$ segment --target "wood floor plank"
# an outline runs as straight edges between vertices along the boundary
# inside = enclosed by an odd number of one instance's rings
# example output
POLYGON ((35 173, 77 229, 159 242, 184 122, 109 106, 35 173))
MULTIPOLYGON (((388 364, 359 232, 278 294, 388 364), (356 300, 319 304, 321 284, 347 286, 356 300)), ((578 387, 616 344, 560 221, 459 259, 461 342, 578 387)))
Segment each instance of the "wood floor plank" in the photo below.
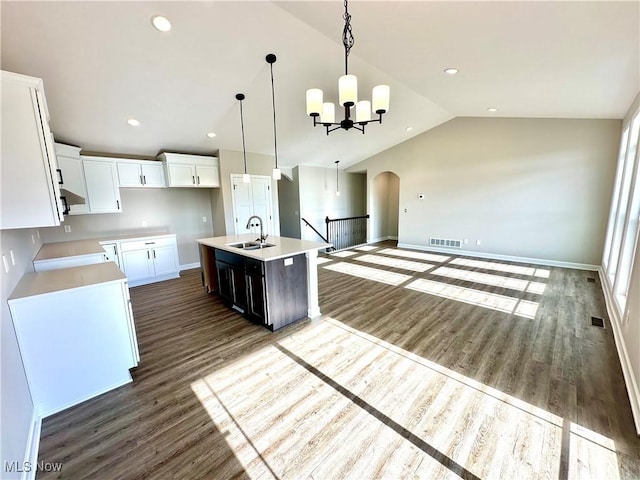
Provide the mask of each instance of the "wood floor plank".
MULTIPOLYGON (((385 272, 412 273, 411 279, 397 287, 319 267, 320 306, 325 316, 312 321, 304 320, 275 333, 251 323, 224 306, 217 296, 205 294, 198 271, 183 272, 181 278, 130 290, 141 354, 140 366, 133 371, 134 382, 43 420, 39 461, 63 463, 62 472, 38 472, 38 479, 58 478, 183 479, 355 479, 466 478, 477 479, 528 478, 585 478, 623 480, 640 478, 640 440, 636 436, 611 329, 591 327, 590 316, 607 318, 600 282, 586 281, 595 272, 467 259, 453 255, 441 259, 411 254, 387 242, 380 245, 385 265, 367 264, 385 272), (457 287, 460 294, 474 294, 475 304, 406 288, 415 278, 457 287), (448 276, 402 270, 408 260, 461 270, 448 276), (499 311, 491 308, 492 294, 524 303, 529 313, 499 311)), ((329 263, 362 264, 354 257, 336 258, 329 263)))

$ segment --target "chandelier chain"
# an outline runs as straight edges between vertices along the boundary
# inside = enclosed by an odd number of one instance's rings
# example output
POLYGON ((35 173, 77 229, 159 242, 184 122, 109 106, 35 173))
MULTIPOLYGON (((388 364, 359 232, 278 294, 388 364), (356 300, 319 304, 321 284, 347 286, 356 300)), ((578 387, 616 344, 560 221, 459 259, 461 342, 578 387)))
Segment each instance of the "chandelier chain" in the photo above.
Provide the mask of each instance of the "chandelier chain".
POLYGON ((349 53, 355 42, 352 30, 351 23, 351 16, 348 12, 348 4, 347 0, 344 1, 345 12, 343 16, 345 23, 343 31, 343 43, 345 51, 345 75, 348 74, 348 57, 349 53))

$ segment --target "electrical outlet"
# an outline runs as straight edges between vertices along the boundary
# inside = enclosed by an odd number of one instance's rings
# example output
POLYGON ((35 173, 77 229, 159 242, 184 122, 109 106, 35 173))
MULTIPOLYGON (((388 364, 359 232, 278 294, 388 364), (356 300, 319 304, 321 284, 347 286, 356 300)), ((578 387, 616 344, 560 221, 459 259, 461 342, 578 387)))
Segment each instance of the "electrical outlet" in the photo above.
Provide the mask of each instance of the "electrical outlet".
POLYGON ((148 222, 146 220, 142 220, 141 225, 142 223, 142 227, 146 227, 148 226, 148 222))
POLYGON ((70 233, 71 231, 71 226, 69 225, 65 225, 64 228, 65 233, 70 233))
POLYGON ((3 254, 2 256, 2 260, 4 267, 6 273, 9 273, 9 265, 7 261, 6 255, 3 254))
POLYGON ((481 245, 481 240, 477 239, 479 240, 476 240, 476 245, 479 246, 481 245))
POLYGON ((12 265, 15 266, 16 264, 15 257, 12 249, 10 249, 9 254, 10 252, 10 257, 12 265))
POLYGON ((205 223, 207 222, 207 217, 205 216, 202 217, 202 222, 205 223))
POLYGON ((463 241, 463 242, 465 245, 469 243, 469 241, 466 237, 463 241))

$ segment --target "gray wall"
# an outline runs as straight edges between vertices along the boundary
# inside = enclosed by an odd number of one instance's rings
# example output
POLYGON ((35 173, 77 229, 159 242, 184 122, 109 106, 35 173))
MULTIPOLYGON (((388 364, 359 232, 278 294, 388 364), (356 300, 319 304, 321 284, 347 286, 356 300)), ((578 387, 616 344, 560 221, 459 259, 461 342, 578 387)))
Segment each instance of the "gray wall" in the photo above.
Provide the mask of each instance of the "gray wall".
MULTIPOLYGON (((212 207, 216 217, 214 228, 217 236, 224 235, 231 235, 235 233, 231 179, 231 174, 244 174, 244 168, 243 154, 241 151, 219 150, 218 155, 220 166, 220 180, 221 186, 219 192, 214 192, 211 197, 212 207), (219 217, 222 212, 223 218, 219 217)), ((247 152, 247 173, 254 175, 262 175, 271 176, 275 161, 274 156, 247 152)), ((278 181, 272 180, 271 185, 273 208, 273 224, 275 232, 267 232, 272 235, 280 235, 280 230, 278 194, 278 181)))
POLYGON ((118 235, 159 232, 176 233, 180 266, 199 262, 199 255, 195 239, 214 236, 210 189, 182 188, 149 189, 133 188, 120 188, 123 212, 119 213, 66 216, 64 225, 71 225, 72 233, 65 233, 63 226, 46 228, 41 230, 45 242, 56 242, 90 238, 99 238, 106 235, 118 235), (144 219, 147 223, 147 227, 141 227, 144 219), (202 218, 207 217, 207 222, 203 223, 202 218))
POLYGON ((1 252, 9 258, 9 251, 13 250, 16 262, 15 266, 11 265, 8 274, 0 264, 2 297, 1 306, 1 340, 0 353, 1 375, 0 394, 1 416, 0 460, 2 471, 2 478, 21 478, 19 473, 10 474, 4 471, 4 462, 17 461, 21 463, 24 459, 29 434, 33 420, 34 408, 25 375, 14 329, 7 302, 9 296, 24 273, 33 271, 32 260, 42 244, 36 233, 37 229, 0 231, 1 252), (35 241, 35 245, 32 240, 32 234, 35 241))
MULTIPOLYGON (((338 177, 340 196, 336 196, 336 169, 319 167, 299 166, 298 170, 300 203, 300 216, 310 222, 320 233, 325 234, 325 217, 336 218, 362 215, 366 214, 366 178, 364 174, 354 173, 348 173, 343 170, 339 170, 338 177)), ((302 226, 302 238, 307 240, 320 241, 319 237, 308 227, 302 226)))
POLYGON ((399 175, 401 184, 398 242, 404 244, 427 246, 429 237, 469 239, 466 249, 478 252, 596 265, 600 265, 621 127, 620 120, 523 119, 457 118, 359 163, 348 170, 366 171, 369 185, 380 172, 390 171, 399 175), (425 200, 418 200, 419 194, 425 194, 425 200), (481 246, 474 244, 479 238, 481 246))
POLYGON ((300 203, 298 173, 297 167, 292 171, 290 180, 283 176, 278 185, 278 195, 280 215, 280 232, 281 236, 293 238, 301 238, 300 203))

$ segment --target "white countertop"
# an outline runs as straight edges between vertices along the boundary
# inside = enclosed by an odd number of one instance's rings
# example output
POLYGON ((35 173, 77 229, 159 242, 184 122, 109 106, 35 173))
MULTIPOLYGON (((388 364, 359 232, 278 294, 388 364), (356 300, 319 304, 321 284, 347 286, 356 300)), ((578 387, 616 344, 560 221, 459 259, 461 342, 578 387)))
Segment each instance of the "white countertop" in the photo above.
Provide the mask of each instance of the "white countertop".
POLYGON ((47 271, 34 273, 25 273, 13 291, 9 298, 9 302, 18 300, 23 298, 65 290, 73 289, 102 283, 120 281, 126 281, 126 277, 122 271, 112 262, 102 263, 47 271))
POLYGON ((103 237, 96 239, 90 239, 43 244, 33 261, 35 262, 70 257, 87 255, 104 254, 105 252, 100 243, 106 243, 118 241, 152 237, 173 236, 176 234, 170 234, 164 233, 132 234, 126 235, 103 237))
POLYGON ((246 250, 234 247, 230 247, 229 244, 243 242, 256 241, 256 234, 243 234, 239 235, 222 236, 206 238, 196 240, 200 244, 238 254, 247 257, 264 261, 268 261, 308 252, 325 248, 332 246, 330 243, 316 242, 286 237, 269 236, 266 240, 267 243, 274 244, 274 246, 266 248, 253 250, 246 250))

